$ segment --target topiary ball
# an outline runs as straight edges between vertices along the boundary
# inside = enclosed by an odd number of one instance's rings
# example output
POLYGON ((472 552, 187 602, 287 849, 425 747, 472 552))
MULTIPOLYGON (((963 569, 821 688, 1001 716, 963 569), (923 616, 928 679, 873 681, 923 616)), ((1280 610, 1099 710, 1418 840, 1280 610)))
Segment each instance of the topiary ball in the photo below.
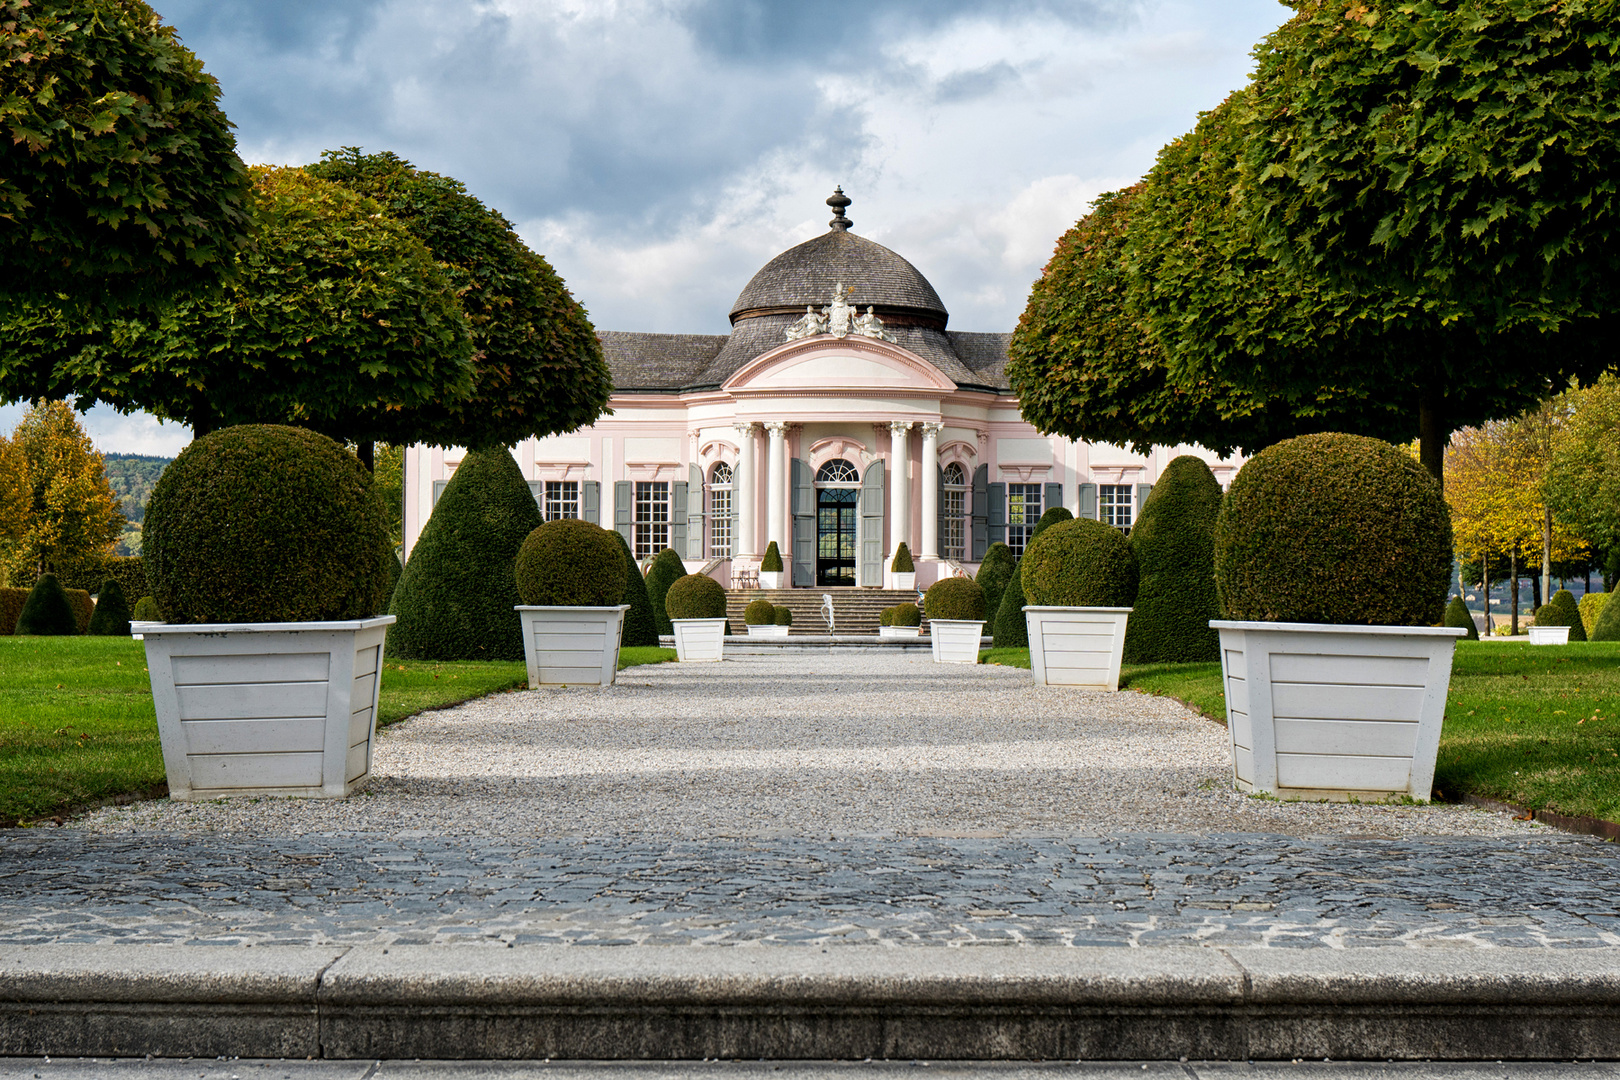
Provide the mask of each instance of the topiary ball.
POLYGON ((935 582, 927 591, 924 598, 924 606, 930 620, 952 620, 983 621, 986 613, 986 591, 975 581, 957 577, 948 577, 935 582))
POLYGON ((42 636, 71 636, 78 633, 77 619, 70 600, 54 574, 46 573, 41 575, 25 599, 15 630, 17 635, 42 636))
POLYGON ((114 579, 109 579, 101 585, 95 607, 86 632, 93 636, 128 636, 130 632, 131 613, 121 585, 114 579))
POLYGON ((896 608, 894 605, 881 610, 879 622, 880 627, 886 627, 893 626, 896 608))
POLYGON ((656 556, 645 577, 645 582, 657 633, 667 635, 673 632, 665 607, 665 600, 669 587, 686 573, 683 561, 675 550, 667 547, 656 556))
POLYGON ((376 616, 382 609, 388 574, 378 551, 389 546, 387 514, 367 469, 338 442, 306 429, 269 425, 246 425, 222 429, 191 442, 165 470, 152 491, 143 525, 143 562, 153 596, 171 623, 273 622, 347 620, 376 616))
POLYGON ((1074 515, 1067 508, 1056 506, 1047 509, 1041 516, 1031 534, 1031 539, 1038 536, 1050 526, 1074 519, 1074 515))
POLYGON ((891 571, 895 573, 911 573, 915 571, 913 560, 906 542, 901 542, 898 546, 891 563, 891 571))
POLYGON ((1451 519, 1439 484, 1404 450, 1372 438, 1330 432, 1289 439, 1269 447, 1248 461, 1231 484, 1216 525, 1215 578, 1226 617, 1237 620, 1359 625, 1433 626, 1440 622, 1449 590, 1453 558, 1451 519))
POLYGON ((132 614, 132 621, 151 622, 164 622, 165 620, 161 610, 155 599, 149 595, 141 598, 137 603, 132 614))
POLYGON ((618 534, 581 519, 559 519, 543 524, 531 531, 522 543, 513 566, 519 596, 525 605, 554 606, 608 606, 620 604, 625 589, 626 568, 618 534))
POLYGON ((1461 596, 1454 596, 1447 605, 1441 625, 1448 627, 1465 629, 1467 633, 1465 640, 1478 640, 1479 636, 1477 626, 1465 602, 1461 596))
POLYGON ((989 546, 974 580, 983 590, 988 611, 993 615, 999 608, 1004 590, 1017 570, 1017 558, 1006 544, 999 541, 989 546))
POLYGON ((1571 629, 1568 638, 1569 642, 1585 642, 1587 638, 1583 623, 1580 617, 1577 604, 1571 592, 1565 589, 1560 589, 1553 596, 1536 614, 1534 625, 1544 627, 1555 627, 1566 626, 1571 629))
POLYGON ((774 619, 775 625, 791 627, 793 623, 793 616, 791 610, 785 606, 776 606, 774 613, 774 619))
POLYGON ((750 602, 745 609, 744 619, 745 625, 775 625, 775 607, 768 601, 762 598, 750 602))
POLYGON ((915 603, 905 602, 895 606, 893 613, 892 625, 896 627, 920 627, 922 614, 920 610, 915 603))
POLYGON ((1126 535, 1117 528, 1095 519, 1081 518, 1052 525, 1028 545, 1018 571, 1027 606, 1130 607, 1134 602, 1138 585, 1138 564, 1126 535))
POLYGON ((712 578, 704 574, 691 574, 682 577, 672 584, 666 596, 666 609, 671 619, 721 619, 726 617, 726 593, 724 588, 712 578))

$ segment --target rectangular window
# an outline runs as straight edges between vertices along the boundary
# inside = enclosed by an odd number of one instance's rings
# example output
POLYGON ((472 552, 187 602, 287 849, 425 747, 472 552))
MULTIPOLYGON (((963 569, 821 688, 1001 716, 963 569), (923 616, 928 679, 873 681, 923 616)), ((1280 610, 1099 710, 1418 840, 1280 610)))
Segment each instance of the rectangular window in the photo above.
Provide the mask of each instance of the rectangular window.
POLYGON ((580 518, 580 506, 579 483, 575 481, 546 481, 544 489, 544 503, 543 512, 544 520, 549 521, 580 518))
POLYGON ((1043 484, 1008 484, 1007 542, 1015 556, 1021 557, 1042 512, 1043 484))
POLYGON ((1100 520, 1128 532, 1133 522, 1133 490, 1131 485, 1101 485, 1099 491, 1100 520))
POLYGON ((670 544, 670 490, 668 482, 635 482, 634 556, 639 561, 653 558, 670 544))
POLYGON ((943 534, 941 541, 943 557, 960 561, 965 559, 965 535, 966 493, 965 489, 947 487, 944 491, 944 511, 943 534))
POLYGON ((732 544, 731 487, 711 487, 709 499, 709 558, 729 558, 732 553, 732 544))

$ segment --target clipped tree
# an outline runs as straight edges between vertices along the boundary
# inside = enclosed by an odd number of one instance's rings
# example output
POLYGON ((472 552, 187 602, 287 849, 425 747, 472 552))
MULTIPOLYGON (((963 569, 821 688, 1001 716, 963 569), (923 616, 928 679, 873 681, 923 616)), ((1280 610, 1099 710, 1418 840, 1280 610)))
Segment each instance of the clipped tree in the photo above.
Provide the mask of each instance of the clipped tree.
POLYGON ((61 292, 81 300, 123 302, 211 284, 232 267, 233 256, 249 234, 248 183, 228 121, 218 106, 219 84, 148 5, 137 0, 0 0, 0 125, 7 135, 0 143, 0 270, 8 293, 50 297, 61 292))
POLYGON ((623 646, 638 647, 659 645, 659 631, 647 581, 642 574, 631 549, 621 533, 615 532, 625 559, 626 575, 624 590, 619 603, 629 605, 620 642, 623 646))
POLYGON ((1442 626, 1467 630, 1466 640, 1479 640, 1479 635, 1477 626, 1462 596, 1455 596, 1448 602, 1442 622, 1442 626))
POLYGON ((1140 575, 1136 599, 1127 623, 1123 657, 1125 663, 1208 662, 1219 658, 1218 632, 1209 627, 1210 620, 1221 617, 1214 575, 1214 534, 1223 496, 1219 483, 1204 460, 1186 454, 1173 459, 1161 473, 1131 529, 1129 540, 1136 557, 1140 575))
POLYGON ((53 574, 47 573, 41 575, 26 597, 14 631, 20 635, 47 636, 70 636, 78 633, 77 621, 73 607, 66 593, 53 574))
POLYGON ((658 553, 648 571, 645 580, 657 634, 669 635, 674 632, 665 608, 665 598, 671 585, 686 573, 684 563, 674 549, 666 548, 658 553))
POLYGON ((974 579, 982 591, 985 611, 992 618, 998 613, 1003 593, 1017 570, 1017 558, 1006 544, 999 541, 989 547, 974 579))
POLYGON ((468 451, 447 485, 420 534, 396 586, 388 612, 399 620, 388 632, 388 655, 412 660, 523 659, 521 629, 515 606, 521 603, 514 577, 514 561, 527 535, 542 523, 539 510, 517 463, 505 448, 488 451, 468 451))
POLYGON ((125 593, 116 579, 107 579, 100 588, 93 613, 88 625, 87 633, 92 636, 128 636, 130 632, 131 613, 125 593))

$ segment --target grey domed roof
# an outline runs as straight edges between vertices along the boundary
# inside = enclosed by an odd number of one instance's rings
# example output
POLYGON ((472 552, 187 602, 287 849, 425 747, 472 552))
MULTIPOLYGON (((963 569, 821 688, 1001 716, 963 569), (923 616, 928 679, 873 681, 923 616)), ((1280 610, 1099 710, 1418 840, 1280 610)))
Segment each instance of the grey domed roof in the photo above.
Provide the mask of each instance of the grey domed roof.
POLYGON ((742 290, 730 313, 731 322, 763 315, 787 314, 802 315, 806 306, 823 307, 831 302, 834 290, 840 283, 850 287, 849 302, 860 309, 870 306, 888 323, 944 329, 949 314, 931 284, 909 261, 882 245, 848 231, 851 224, 842 211, 850 202, 840 191, 827 202, 837 210, 829 232, 787 250, 767 263, 742 290))

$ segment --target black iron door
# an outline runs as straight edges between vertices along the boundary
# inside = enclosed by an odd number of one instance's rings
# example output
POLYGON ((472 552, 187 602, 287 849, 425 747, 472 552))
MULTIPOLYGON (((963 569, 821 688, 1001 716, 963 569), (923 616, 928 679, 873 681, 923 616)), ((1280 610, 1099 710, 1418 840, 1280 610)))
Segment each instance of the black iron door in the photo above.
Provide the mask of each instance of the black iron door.
POLYGON ((854 489, 824 488, 817 492, 817 584, 823 586, 854 586, 856 582, 857 554, 856 522, 858 491, 854 489))

